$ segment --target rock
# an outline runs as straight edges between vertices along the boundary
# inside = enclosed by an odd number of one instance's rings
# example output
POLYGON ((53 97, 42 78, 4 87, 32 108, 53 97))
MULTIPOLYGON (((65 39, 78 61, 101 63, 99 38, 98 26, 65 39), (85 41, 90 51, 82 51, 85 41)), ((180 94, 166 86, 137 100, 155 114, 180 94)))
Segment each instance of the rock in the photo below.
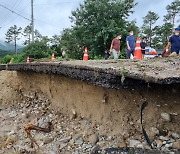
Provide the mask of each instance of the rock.
POLYGON ((106 141, 100 141, 96 144, 100 146, 100 148, 106 147, 105 146, 109 143, 106 141))
POLYGON ((123 139, 122 142, 120 142, 118 146, 119 148, 123 148, 127 147, 127 145, 125 141, 123 139))
POLYGON ((90 138, 88 140, 90 144, 96 144, 99 140, 98 136, 95 134, 92 135, 88 137, 90 138))
POLYGON ((101 148, 97 145, 93 146, 93 148, 91 150, 90 154, 98 154, 98 152, 100 149, 101 148))
POLYGON ((47 144, 53 141, 53 139, 49 137, 46 137, 46 135, 43 139, 43 143, 46 144, 47 144))
POLYGON ((12 113, 11 111, 9 115, 10 117, 11 118, 16 117, 18 115, 16 111, 12 111, 12 113))
POLYGON ((82 137, 82 133, 77 133, 79 134, 75 134, 73 137, 73 140, 77 140, 78 138, 82 137))
POLYGON ((10 136, 15 134, 15 131, 13 130, 6 135, 10 136))
POLYGON ((150 140, 153 141, 158 134, 159 136, 159 130, 157 128, 153 127, 151 127, 148 133, 150 140))
POLYGON ((175 133, 173 133, 171 134, 173 138, 178 139, 180 138, 179 134, 175 133))
POLYGON ((67 143, 64 143, 60 145, 60 149, 62 149, 66 147, 67 145, 67 143))
POLYGON ((180 140, 178 141, 177 141, 172 144, 172 148, 175 149, 180 149, 180 140))
POLYGON ((22 115, 22 119, 26 119, 30 117, 29 116, 27 113, 22 113, 21 117, 22 115))
POLYGON ((144 149, 144 145, 142 143, 134 145, 136 146, 136 148, 144 149))
POLYGON ((171 148, 173 144, 171 143, 167 144, 164 146, 167 148, 171 148))
POLYGON ((83 139, 81 137, 79 138, 76 140, 75 139, 75 144, 80 145, 84 144, 83 143, 83 139))
POLYGON ((159 130, 157 128, 153 127, 151 127, 151 130, 154 134, 159 135, 159 130))
POLYGON ((70 141, 72 137, 70 136, 63 138, 58 141, 61 142, 66 143, 70 141))
POLYGON ((72 113, 70 118, 71 120, 77 118, 77 112, 73 109, 72 108, 72 113))
POLYGON ((164 121, 169 122, 171 121, 171 117, 169 113, 161 113, 161 116, 164 121))
POLYGON ((170 139, 167 137, 161 136, 158 138, 164 141, 166 141, 170 139))
POLYGON ((157 148, 159 148, 163 145, 163 141, 161 140, 156 140, 157 148))
POLYGON ((34 137, 35 140, 38 141, 42 141, 44 136, 40 134, 36 134, 34 137))
POLYGON ((136 145, 141 144, 141 142, 137 140, 132 140, 134 139, 130 140, 129 141, 129 147, 136 147, 136 145))

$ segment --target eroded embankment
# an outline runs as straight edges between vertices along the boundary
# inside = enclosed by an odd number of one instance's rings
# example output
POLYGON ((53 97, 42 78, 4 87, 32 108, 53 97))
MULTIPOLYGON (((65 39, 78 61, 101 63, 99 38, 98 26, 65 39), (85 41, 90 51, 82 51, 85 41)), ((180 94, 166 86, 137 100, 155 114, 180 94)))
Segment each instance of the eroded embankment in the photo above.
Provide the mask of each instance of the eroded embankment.
POLYGON ((106 127, 110 127, 114 134, 121 134, 125 138, 131 138, 140 140, 143 139, 141 132, 140 121, 140 106, 146 99, 148 105, 144 112, 144 125, 149 135, 151 140, 154 140, 158 134, 158 136, 165 136, 170 135, 175 132, 179 134, 180 122, 180 85, 153 86, 153 88, 149 87, 141 89, 122 89, 118 90, 99 87, 82 81, 58 75, 51 75, 40 73, 29 72, 27 71, 16 72, 0 71, 0 104, 4 106, 12 104, 15 105, 22 101, 25 95, 33 95, 35 97, 39 97, 49 99, 52 109, 60 113, 71 115, 75 111, 79 117, 84 117, 100 124, 106 127), (163 113, 170 115, 170 119, 163 119, 161 115, 163 113), (151 128, 156 128, 160 132, 155 131, 151 128))
POLYGON ((47 96, 52 103, 53 108, 60 111, 64 113, 71 113, 72 110, 74 110, 79 114, 85 117, 90 118, 99 122, 106 124, 112 124, 112 126, 116 128, 127 129, 131 129, 135 130, 140 131, 139 124, 139 120, 140 106, 145 99, 149 104, 145 112, 144 117, 147 128, 152 127, 158 127, 162 130, 168 128, 172 130, 178 130, 180 117, 179 113, 180 105, 180 93, 179 86, 162 86, 156 87, 137 90, 123 89, 119 90, 102 88, 80 81, 74 79, 61 76, 57 75, 50 75, 38 73, 28 72, 10 72, 2 71, 1 74, 1 80, 5 77, 5 81, 1 85, 1 102, 12 102, 19 99, 17 96, 20 91, 31 92, 42 93, 47 96), (171 114, 173 120, 169 123, 165 122, 160 118, 161 112, 165 112, 171 114), (130 125, 132 121, 133 125, 130 125))

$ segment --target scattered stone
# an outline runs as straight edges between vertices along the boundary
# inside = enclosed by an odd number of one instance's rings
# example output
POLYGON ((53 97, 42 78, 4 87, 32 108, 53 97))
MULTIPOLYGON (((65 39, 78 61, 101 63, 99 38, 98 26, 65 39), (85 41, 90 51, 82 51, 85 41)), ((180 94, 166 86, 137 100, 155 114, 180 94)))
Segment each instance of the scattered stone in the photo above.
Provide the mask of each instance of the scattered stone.
POLYGON ((161 136, 158 138, 164 141, 166 141, 170 139, 167 137, 161 136))
POLYGON ((128 146, 127 145, 125 141, 123 139, 122 142, 120 142, 118 147, 120 148, 124 148, 128 146))
POLYGON ((46 144, 47 144, 53 141, 53 139, 49 137, 46 137, 46 135, 43 139, 43 143, 46 144))
POLYGON ((165 147, 167 148, 171 148, 173 144, 171 142, 170 144, 166 144, 165 147))
POLYGON ((157 148, 159 148, 163 145, 163 141, 161 140, 156 140, 157 148))
POLYGON ((67 143, 63 143, 61 144, 60 145, 60 149, 62 149, 66 147, 67 145, 67 143))
POLYGON ((91 134, 93 135, 89 136, 89 140, 88 140, 90 144, 96 144, 99 140, 98 136, 95 134, 91 134))
POLYGON ((77 118, 77 113, 74 108, 73 110, 72 108, 72 114, 70 118, 73 119, 77 118))
POLYGON ((159 130, 157 128, 153 127, 151 127, 149 133, 148 134, 151 141, 153 141, 158 134, 159 136, 159 130))
POLYGON ((139 144, 141 144, 141 142, 137 140, 132 140, 134 139, 130 140, 129 141, 129 147, 135 147, 139 144))
POLYGON ((159 130, 157 128, 153 127, 151 127, 151 130, 154 134, 159 135, 159 130))
POLYGON ((63 138, 58 141, 61 142, 66 143, 70 141, 72 137, 70 136, 63 138))
POLYGON ((175 149, 180 149, 180 140, 178 141, 177 141, 172 144, 172 148, 175 149))
POLYGON ((161 113, 161 116, 164 121, 169 122, 171 121, 171 117, 169 113, 161 113))
POLYGON ((144 149, 144 146, 141 142, 140 144, 136 144, 135 147, 137 148, 144 149))
POLYGON ((13 130, 6 135, 10 136, 15 134, 15 131, 13 130))
POLYGON ((180 138, 179 134, 175 133, 173 133, 171 134, 173 138, 178 139, 180 138))
POLYGON ((29 116, 27 113, 22 113, 21 117, 22 115, 22 119, 26 119, 30 117, 29 116))
POLYGON ((17 116, 18 115, 16 111, 13 111, 9 114, 10 118, 13 118, 17 116))
POLYGON ((80 145, 84 144, 83 143, 83 139, 81 137, 79 138, 76 140, 75 139, 75 144, 80 145))
POLYGON ((43 135, 39 133, 40 134, 36 134, 34 137, 35 141, 42 141, 44 136, 43 135))
POLYGON ((92 149, 91 150, 90 154, 98 154, 98 152, 100 149, 101 148, 97 145, 94 145, 92 149))

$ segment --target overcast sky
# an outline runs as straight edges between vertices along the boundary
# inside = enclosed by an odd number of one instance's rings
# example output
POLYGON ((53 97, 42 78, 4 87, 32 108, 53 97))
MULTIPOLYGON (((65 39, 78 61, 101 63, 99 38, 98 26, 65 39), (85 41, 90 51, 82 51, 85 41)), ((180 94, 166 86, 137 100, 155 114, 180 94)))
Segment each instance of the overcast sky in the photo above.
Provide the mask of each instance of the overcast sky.
MULTIPOLYGON (((34 7, 35 29, 38 29, 41 34, 51 36, 55 34, 60 34, 60 31, 71 26, 71 23, 69 17, 71 15, 71 11, 76 9, 79 5, 81 3, 83 3, 83 0, 34 0, 34 7)), ((136 12, 130 16, 129 20, 133 20, 136 19, 138 27, 142 25, 142 17, 146 15, 149 10, 153 11, 157 13, 158 13, 161 18, 159 19, 158 24, 162 24, 163 16, 167 13, 165 8, 169 4, 174 0, 136 0, 138 3, 134 10, 136 12)), ((0 39, 4 39, 5 38, 5 34, 10 26, 14 25, 15 24, 24 28, 26 26, 31 22, 19 16, 18 16, 10 11, 0 6, 0 39)), ((2 5, 8 8, 29 19, 31 18, 31 0, 0 0, 0 5, 2 5)))

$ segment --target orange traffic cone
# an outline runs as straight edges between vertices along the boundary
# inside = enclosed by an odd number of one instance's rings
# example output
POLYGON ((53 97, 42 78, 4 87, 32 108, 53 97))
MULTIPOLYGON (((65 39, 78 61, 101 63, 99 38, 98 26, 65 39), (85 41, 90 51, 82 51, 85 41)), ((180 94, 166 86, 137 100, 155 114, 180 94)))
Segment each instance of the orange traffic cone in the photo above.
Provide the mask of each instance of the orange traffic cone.
POLYGON ((54 62, 55 60, 54 52, 53 54, 52 52, 51 62, 54 62))
POLYGON ((88 61, 88 50, 86 46, 84 53, 83 59, 84 61, 88 61))
POLYGON ((135 51, 134 54, 134 58, 135 60, 142 59, 142 52, 140 44, 140 38, 137 38, 136 43, 135 51))
POLYGON ((30 59, 28 55, 26 63, 29 64, 30 63, 30 59))

